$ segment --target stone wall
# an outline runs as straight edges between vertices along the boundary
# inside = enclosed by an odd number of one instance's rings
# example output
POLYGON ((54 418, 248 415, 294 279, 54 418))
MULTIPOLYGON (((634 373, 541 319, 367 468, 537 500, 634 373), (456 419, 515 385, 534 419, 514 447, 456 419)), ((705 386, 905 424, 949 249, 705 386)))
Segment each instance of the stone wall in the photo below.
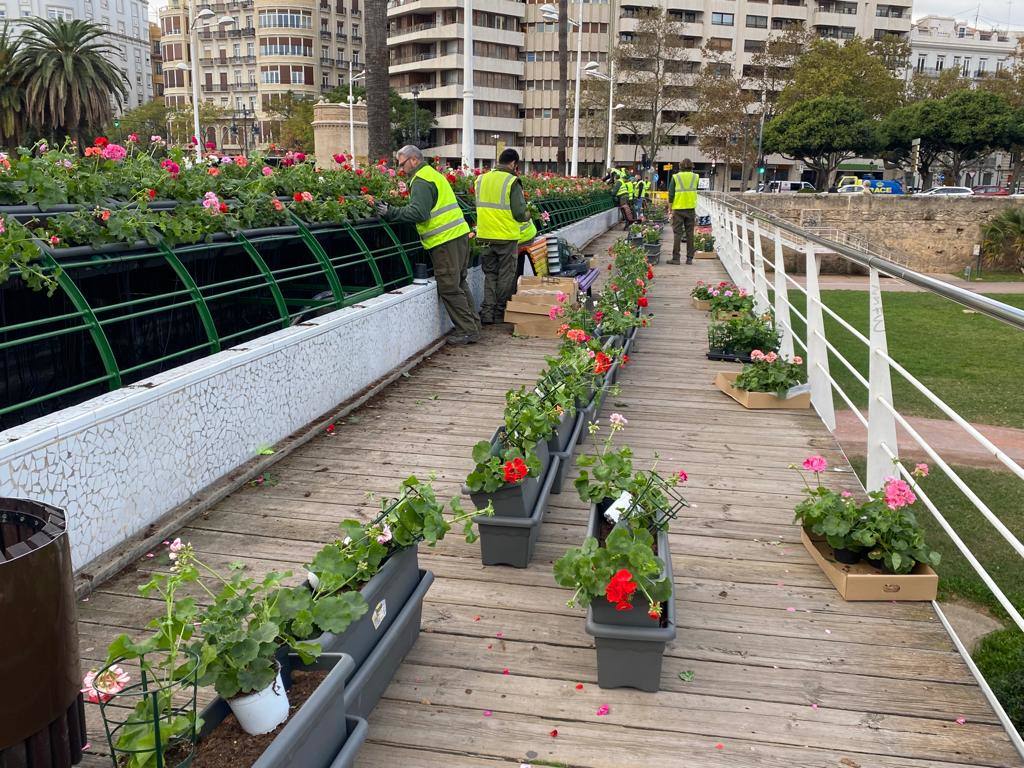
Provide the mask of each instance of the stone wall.
POLYGON ((801 226, 809 228, 833 227, 867 239, 883 252, 890 249, 906 258, 893 258, 919 272, 958 273, 967 265, 976 263, 972 248, 980 242, 980 226, 1007 207, 1022 204, 1022 200, 1005 198, 941 198, 890 196, 846 195, 763 194, 744 196, 744 201, 801 226))
POLYGON ((312 125, 314 132, 314 154, 320 167, 337 169, 338 165, 332 159, 335 154, 354 154, 359 165, 363 166, 367 164, 368 147, 367 110, 365 102, 356 102, 352 109, 352 123, 354 138, 354 150, 350 147, 349 118, 349 104, 329 103, 321 101, 314 106, 314 118, 312 125))

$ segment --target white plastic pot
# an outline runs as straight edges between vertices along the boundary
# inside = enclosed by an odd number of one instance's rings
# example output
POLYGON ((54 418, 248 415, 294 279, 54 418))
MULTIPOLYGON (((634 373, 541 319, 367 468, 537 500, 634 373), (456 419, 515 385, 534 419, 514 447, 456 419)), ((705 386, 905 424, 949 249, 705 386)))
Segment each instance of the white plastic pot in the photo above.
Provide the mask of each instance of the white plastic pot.
POLYGON ((287 693, 279 671, 274 682, 263 690, 252 694, 236 697, 227 701, 230 708, 235 715, 242 729, 251 736, 270 732, 287 719, 289 714, 289 703, 287 693))

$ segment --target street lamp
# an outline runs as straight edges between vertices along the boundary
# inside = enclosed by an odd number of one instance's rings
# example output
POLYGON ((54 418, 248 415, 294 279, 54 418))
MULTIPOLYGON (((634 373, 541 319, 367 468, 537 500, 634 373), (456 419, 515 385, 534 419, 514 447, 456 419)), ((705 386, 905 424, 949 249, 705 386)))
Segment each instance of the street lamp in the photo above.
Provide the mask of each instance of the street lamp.
POLYGON ((496 133, 492 133, 490 136, 494 142, 495 150, 495 154, 494 158, 493 167, 497 167, 498 161, 498 141, 500 138, 500 134, 496 133))
POLYGON ((349 124, 349 129, 350 149, 352 156, 352 169, 358 168, 355 152, 354 131, 354 98, 353 91, 355 81, 365 76, 366 72, 365 70, 353 75, 352 68, 352 60, 349 58, 348 67, 349 73, 348 84, 349 124))
POLYGON ((411 89, 411 94, 414 105, 414 139, 413 144, 417 146, 419 142, 418 123, 418 98, 420 91, 418 85, 413 85, 411 89))
MULTIPOLYGON (((197 22, 202 21, 204 26, 212 26, 210 21, 216 15, 210 8, 203 8, 197 12, 194 21, 188 17, 190 40, 190 49, 191 67, 180 61, 176 66, 177 69, 189 71, 192 84, 193 122, 194 135, 196 139, 196 160, 202 160, 202 141, 199 118, 199 82, 198 41, 198 26, 197 22)), ((236 23, 231 16, 222 16, 217 22, 218 26, 226 26, 236 23)), ((186 17, 190 16, 188 9, 186 9, 186 17)))
POLYGON ((608 100, 609 108, 606 159, 607 166, 611 168, 614 161, 613 154, 613 115, 615 110, 622 108, 625 105, 619 104, 612 106, 613 102, 615 85, 614 74, 614 59, 611 60, 610 67, 610 74, 606 75, 600 72, 598 62, 594 61, 589 62, 584 66, 584 74, 609 82, 609 95, 608 100))
MULTIPOLYGON (((567 23, 577 26, 577 51, 574 114, 573 123, 573 135, 570 176, 575 177, 578 171, 579 137, 579 111, 581 76, 582 42, 582 21, 566 18, 567 23)), ((550 3, 541 6, 540 11, 543 18, 548 21, 556 22, 561 20, 558 8, 550 3)), ((582 1, 581 3, 581 19, 582 17, 582 1)))

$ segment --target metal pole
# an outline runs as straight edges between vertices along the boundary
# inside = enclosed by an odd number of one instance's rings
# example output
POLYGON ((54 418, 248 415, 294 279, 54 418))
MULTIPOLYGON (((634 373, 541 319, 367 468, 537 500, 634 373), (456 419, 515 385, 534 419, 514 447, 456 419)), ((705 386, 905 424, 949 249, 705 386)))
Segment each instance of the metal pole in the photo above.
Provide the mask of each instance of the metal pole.
POLYGON ((463 87, 462 166, 468 168, 473 168, 475 164, 475 126, 473 110, 473 61, 474 57, 473 30, 473 9, 472 0, 464 0, 463 79, 463 87))
POLYGON ((193 127, 196 140, 196 160, 200 161, 202 157, 202 139, 200 130, 199 111, 198 31, 191 10, 187 16, 190 26, 190 44, 192 91, 193 101, 193 127))
POLYGON ((354 139, 354 102, 353 91, 354 85, 353 81, 352 62, 350 57, 348 64, 348 93, 349 115, 349 136, 352 165, 353 169, 357 168, 357 162, 355 154, 354 139))
POLYGON ((579 132, 580 98, 581 90, 582 31, 582 24, 583 4, 581 0, 580 4, 579 17, 576 22, 578 31, 577 37, 578 41, 577 48, 576 76, 574 103, 573 134, 570 176, 575 178, 578 174, 579 132))
POLYGON ((609 73, 608 129, 607 138, 606 163, 607 167, 612 169, 614 161, 613 150, 613 114, 615 110, 614 92, 615 88, 615 63, 613 57, 610 62, 609 73))
MULTIPOLYGON (((757 156, 756 160, 759 170, 762 160, 762 155, 763 133, 765 117, 766 97, 766 89, 763 85, 761 97, 761 106, 760 123, 757 150, 757 156)), ((757 187, 757 182, 755 182, 755 190, 757 187)), ((760 177, 759 173, 755 176, 760 177)))

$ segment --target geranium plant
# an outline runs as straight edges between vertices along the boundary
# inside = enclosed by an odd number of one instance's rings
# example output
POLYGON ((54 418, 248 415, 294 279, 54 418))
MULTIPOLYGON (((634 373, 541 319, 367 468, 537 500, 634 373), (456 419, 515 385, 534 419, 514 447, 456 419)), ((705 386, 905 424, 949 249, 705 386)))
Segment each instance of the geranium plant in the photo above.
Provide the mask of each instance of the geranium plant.
POLYGON ((760 318, 746 315, 744 316, 710 324, 708 328, 708 339, 709 349, 739 355, 748 355, 754 350, 778 352, 780 344, 779 334, 769 318, 760 318))
POLYGON ((519 482, 527 476, 538 476, 542 469, 541 463, 531 448, 521 449, 517 447, 493 446, 489 441, 480 441, 474 446, 472 454, 475 466, 466 479, 466 484, 471 492, 492 493, 503 486, 519 482))
POLYGON ((710 308, 713 313, 720 313, 739 312, 748 313, 753 311, 754 304, 753 297, 748 294, 745 289, 734 286, 716 286, 710 290, 710 308))
POLYGON ((715 238, 711 233, 701 233, 699 232, 694 234, 694 247, 696 251, 703 252, 714 252, 715 238))
POLYGON ((745 365, 740 373, 733 382, 733 386, 738 389, 755 392, 774 392, 781 398, 793 387, 804 383, 806 377, 802 367, 803 359, 795 354, 789 361, 774 351, 765 353, 757 348, 750 353, 751 363, 745 365))
MULTIPOLYGON (((633 477, 632 450, 627 446, 613 450, 612 446, 617 433, 623 430, 628 423, 627 419, 620 414, 614 412, 609 418, 609 430, 597 454, 583 454, 578 457, 576 463, 581 469, 574 485, 582 501, 592 503, 606 503, 615 499, 624 491, 628 490, 633 477)), ((588 427, 589 434, 594 435, 600 431, 599 423, 593 422, 588 427)))

